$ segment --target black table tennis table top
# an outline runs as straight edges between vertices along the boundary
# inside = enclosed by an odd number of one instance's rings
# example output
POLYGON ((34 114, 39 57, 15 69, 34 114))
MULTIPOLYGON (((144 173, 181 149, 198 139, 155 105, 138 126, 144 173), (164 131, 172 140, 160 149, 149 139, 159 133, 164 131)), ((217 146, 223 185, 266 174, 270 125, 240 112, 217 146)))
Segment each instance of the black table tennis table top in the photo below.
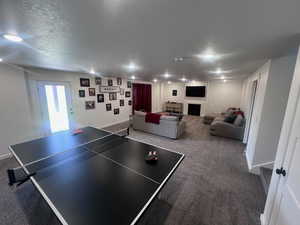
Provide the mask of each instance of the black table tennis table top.
POLYGON ((136 224, 138 220, 157 195, 184 158, 183 154, 116 135, 109 135, 109 132, 91 127, 85 127, 82 134, 73 135, 71 131, 60 132, 50 136, 27 142, 10 146, 12 153, 27 174, 37 172, 30 179, 49 205, 62 224, 76 225, 87 224, 136 224), (146 163, 144 158, 149 151, 157 151, 160 159, 154 164, 146 163), (46 158, 51 155, 55 157, 46 158), (29 164, 35 161, 37 163, 29 164), (44 158, 45 160, 37 161, 44 158))

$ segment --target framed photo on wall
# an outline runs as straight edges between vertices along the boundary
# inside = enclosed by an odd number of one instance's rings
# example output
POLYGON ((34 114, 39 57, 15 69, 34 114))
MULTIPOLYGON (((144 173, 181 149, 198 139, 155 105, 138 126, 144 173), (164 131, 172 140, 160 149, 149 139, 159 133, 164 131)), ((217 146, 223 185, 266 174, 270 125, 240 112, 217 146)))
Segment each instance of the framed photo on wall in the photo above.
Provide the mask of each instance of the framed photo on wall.
POLYGON ((106 104, 106 111, 111 111, 112 109, 112 105, 110 104, 106 104))
POLYGON ((132 86, 132 85, 131 81, 127 81, 127 88, 131 88, 132 86))
POLYGON ((114 111, 115 116, 116 115, 119 114, 120 111, 119 108, 115 108, 114 111))
POLYGON ((120 106, 124 106, 124 99, 120 99, 120 106))
POLYGON ((80 86, 83 87, 90 87, 90 79, 86 78, 80 78, 80 86))
POLYGON ((97 85, 101 85, 102 83, 102 79, 99 77, 95 77, 95 84, 97 85))
POLYGON ((122 85, 122 78, 117 78, 117 85, 122 85))
POLYGON ((85 90, 79 90, 79 97, 83 98, 84 96, 85 98, 85 90))
POLYGON ((88 110, 95 109, 95 101, 86 101, 85 104, 85 109, 88 110))
POLYGON ((120 88, 120 95, 124 95, 125 92, 123 88, 120 88))
POLYGON ((125 93, 125 97, 130 97, 131 96, 131 92, 130 91, 126 91, 125 93))
POLYGON ((95 96, 96 95, 96 91, 95 88, 89 88, 89 96, 95 96))
POLYGON ((115 92, 111 92, 113 93, 109 93, 109 99, 110 101, 117 100, 117 93, 115 92))
POLYGON ((128 100, 128 105, 131 106, 132 105, 132 101, 130 100, 128 100))
POLYGON ((108 86, 113 86, 113 80, 112 79, 108 79, 107 83, 108 81, 108 86))
POLYGON ((104 101, 104 94, 97 94, 97 102, 99 103, 103 103, 104 101))

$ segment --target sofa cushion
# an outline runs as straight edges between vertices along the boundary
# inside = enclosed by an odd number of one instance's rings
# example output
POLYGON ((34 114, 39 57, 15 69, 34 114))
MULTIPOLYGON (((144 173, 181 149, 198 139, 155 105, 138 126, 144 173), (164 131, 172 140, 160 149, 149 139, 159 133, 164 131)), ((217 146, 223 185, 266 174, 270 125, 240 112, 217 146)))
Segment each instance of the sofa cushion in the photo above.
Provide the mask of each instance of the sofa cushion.
POLYGON ((161 118, 159 119, 163 120, 176 121, 177 121, 180 119, 176 116, 161 116, 161 118))
POLYGON ((237 115, 236 119, 235 119, 233 124, 236 126, 242 126, 243 124, 243 117, 240 113, 239 115, 237 115))
POLYGON ((230 116, 225 117, 224 122, 231 123, 232 125, 237 117, 237 115, 233 114, 228 115, 230 116))
POLYGON ((133 112, 136 114, 134 115, 145 116, 146 114, 146 112, 138 111, 133 112))

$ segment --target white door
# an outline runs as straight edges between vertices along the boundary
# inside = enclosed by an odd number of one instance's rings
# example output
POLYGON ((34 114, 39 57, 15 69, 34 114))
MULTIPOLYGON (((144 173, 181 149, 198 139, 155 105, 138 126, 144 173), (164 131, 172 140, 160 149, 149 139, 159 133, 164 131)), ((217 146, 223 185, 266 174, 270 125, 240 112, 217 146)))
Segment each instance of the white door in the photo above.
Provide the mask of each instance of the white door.
POLYGON ((73 113, 70 87, 69 83, 65 82, 50 82, 42 81, 38 83, 38 88, 41 108, 43 129, 45 136, 56 132, 68 130, 73 128, 73 113))
POLYGON ((286 112, 279 143, 275 166, 271 183, 270 189, 264 214, 266 225, 300 225, 300 55, 299 53, 296 66, 295 73, 291 88, 286 112))

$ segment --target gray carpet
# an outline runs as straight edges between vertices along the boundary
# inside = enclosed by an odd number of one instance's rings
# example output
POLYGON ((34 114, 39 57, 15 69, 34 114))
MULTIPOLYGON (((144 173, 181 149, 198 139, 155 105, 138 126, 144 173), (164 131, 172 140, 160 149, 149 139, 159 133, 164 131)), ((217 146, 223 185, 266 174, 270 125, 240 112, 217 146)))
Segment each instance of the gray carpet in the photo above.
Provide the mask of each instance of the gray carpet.
MULTIPOLYGON (((248 173, 247 167, 243 151, 245 146, 238 141, 217 137, 210 136, 208 132, 209 126, 202 124, 200 117, 183 117, 187 124, 186 132, 180 140, 174 140, 131 130, 130 136, 141 140, 177 151, 183 152, 186 156, 183 162, 164 188, 160 199, 156 199, 139 222, 140 225, 234 225, 260 225, 259 217, 262 212, 265 200, 264 192, 259 177, 248 173)), ((5 169, 17 165, 13 159, 8 159, 0 161, 0 224, 37 225, 55 225, 59 223, 51 211, 30 182, 18 188, 8 188, 5 169)), ((128 124, 124 123, 117 126, 110 127, 109 130, 118 130, 128 124)))

